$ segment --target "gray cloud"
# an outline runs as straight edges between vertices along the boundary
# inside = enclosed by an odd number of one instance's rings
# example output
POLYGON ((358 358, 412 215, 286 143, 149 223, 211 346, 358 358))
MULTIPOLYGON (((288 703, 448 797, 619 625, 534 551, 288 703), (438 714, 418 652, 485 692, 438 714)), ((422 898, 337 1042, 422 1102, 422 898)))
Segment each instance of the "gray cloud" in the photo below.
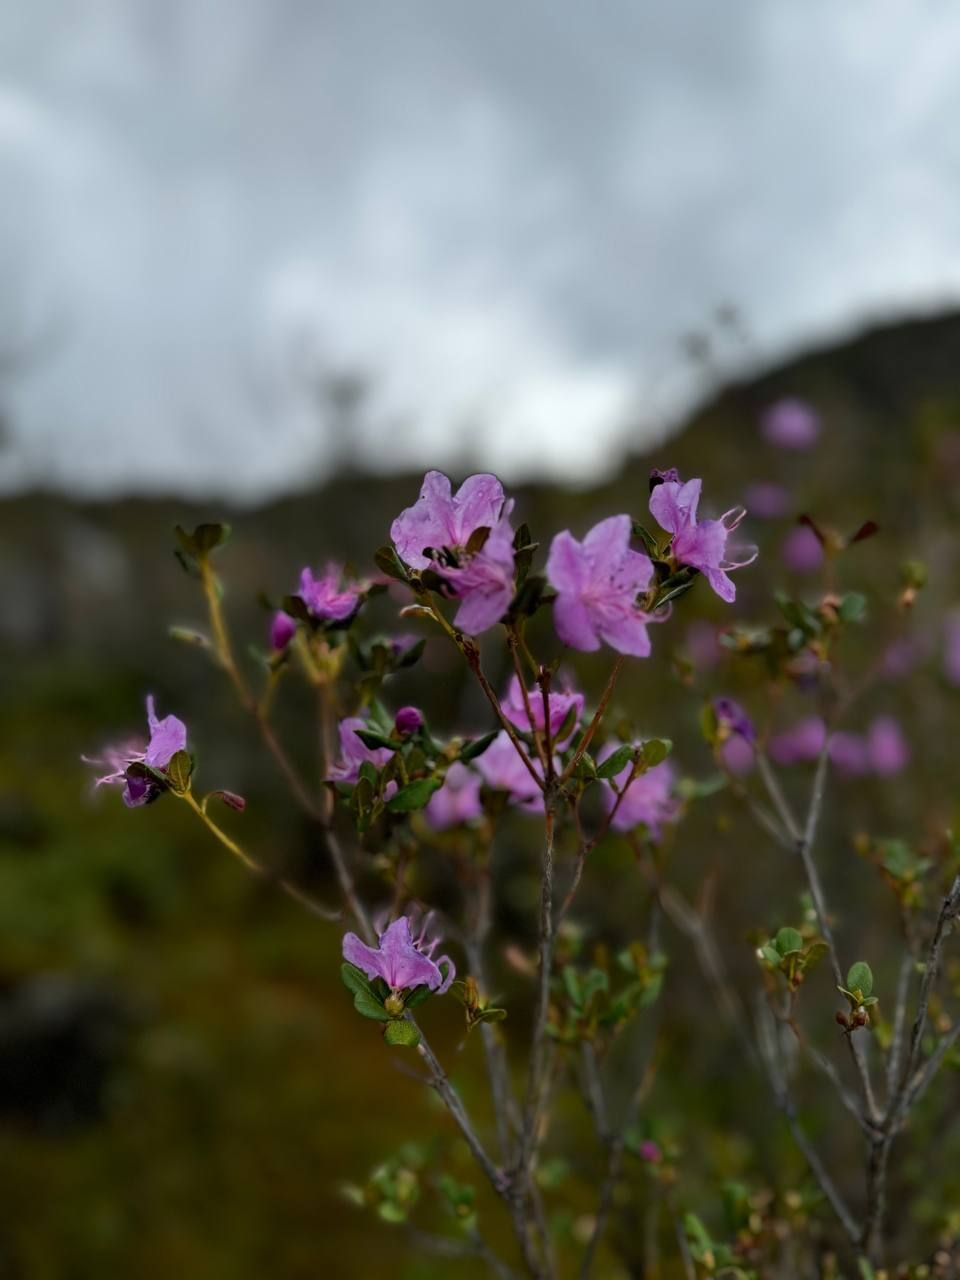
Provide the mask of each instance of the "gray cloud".
POLYGON ((678 339, 726 300, 739 305, 754 337, 753 360, 885 308, 931 305, 960 291, 960 219, 958 215, 960 14, 943 0, 835 0, 579 4, 576 0, 528 0, 522 5, 335 0, 37 0, 0 9, 0 347, 35 331, 57 335, 9 386, 16 434, 0 462, 0 482, 10 488, 38 478, 91 490, 128 486, 261 493, 294 484, 330 459, 343 409, 329 388, 361 375, 368 383, 349 441, 374 466, 474 457, 514 475, 537 466, 580 478, 609 465, 626 441, 661 429, 695 391, 695 375, 679 354, 678 339))

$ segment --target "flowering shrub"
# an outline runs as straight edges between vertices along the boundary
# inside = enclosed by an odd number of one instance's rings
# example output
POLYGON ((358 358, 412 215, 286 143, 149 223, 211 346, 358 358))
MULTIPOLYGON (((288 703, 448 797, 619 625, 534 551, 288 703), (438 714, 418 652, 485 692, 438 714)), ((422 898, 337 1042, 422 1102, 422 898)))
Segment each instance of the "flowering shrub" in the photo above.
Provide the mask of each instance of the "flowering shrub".
MULTIPOLYGON (((177 532, 180 563, 199 583, 209 611, 209 635, 189 634, 228 678, 297 803, 322 835, 342 901, 329 906, 274 869, 220 822, 214 802, 241 813, 246 802, 230 790, 201 793, 186 725, 147 702, 149 740, 110 748, 95 763, 132 809, 178 799, 240 863, 342 934, 342 980, 358 1016, 369 1023, 370 1051, 411 1052, 446 1109, 444 1132, 460 1134, 510 1229, 485 1221, 476 1185, 464 1183, 414 1145, 389 1153, 364 1185, 347 1183, 346 1197, 445 1257, 479 1257, 498 1276, 610 1275, 625 1234, 617 1224, 627 1186, 639 1185, 645 1211, 642 1275, 668 1250, 686 1276, 778 1276, 803 1257, 802 1273, 872 1276, 885 1259, 891 1155, 915 1107, 953 1053, 960 1027, 932 1018, 946 939, 960 911, 960 847, 942 833, 921 856, 903 841, 861 835, 857 849, 895 894, 907 941, 894 992, 879 991, 869 962, 856 957, 856 921, 833 917, 821 876, 816 840, 830 776, 891 778, 908 765, 910 745, 891 716, 857 719, 866 694, 905 662, 902 635, 866 673, 844 671, 843 637, 866 617, 865 597, 829 587, 810 600, 779 594, 766 618, 745 626, 729 616, 719 638, 732 663, 762 664, 770 698, 748 707, 721 689, 701 707, 700 726, 716 767, 709 777, 691 778, 673 757, 668 725, 634 725, 616 710, 617 690, 642 676, 661 624, 672 629, 701 580, 726 608, 737 600, 732 572, 748 568, 757 550, 730 543, 747 512, 734 506, 717 518, 700 517, 702 481, 667 470, 651 475, 648 513, 609 515, 587 531, 554 533, 546 557, 495 476, 472 475, 455 491, 447 476, 429 471, 416 502, 397 516, 366 580, 330 562, 321 575, 303 567, 299 592, 272 602, 258 681, 237 661, 214 562, 229 530, 215 523, 177 532), (708 1229, 716 1206, 694 1204, 684 1180, 684 1141, 657 1123, 658 1004, 664 997, 670 945, 690 945, 729 1035, 731 1063, 750 1073, 792 1137, 809 1176, 788 1194, 725 1187, 725 1228, 708 1229), (718 936, 704 900, 691 901, 673 874, 686 814, 722 790, 743 806, 804 886, 804 897, 773 903, 750 941, 755 1000, 730 978, 731 956, 744 940, 718 936), (491 855, 502 828, 516 819, 541 831, 534 952, 509 937, 500 955, 529 986, 529 999, 502 1005, 491 973, 493 921, 499 905, 491 855), (485 730, 467 736, 404 700, 404 675, 420 661, 428 638, 441 638, 467 667, 488 712, 485 730), (796 1102, 800 1072, 816 1074, 834 1094, 864 1147, 862 1187, 847 1187, 826 1164, 796 1102), (270 707, 280 680, 303 680, 319 707, 323 760, 319 787, 310 786, 275 730, 270 707), (489 1088, 489 1115, 483 1122, 469 1109, 419 1023, 428 1002, 462 1023, 466 1053, 479 1046, 489 1088), (625 937, 580 914, 581 890, 599 851, 614 844, 630 853, 617 892, 636 901, 635 931, 625 937), (570 1098, 578 1099, 595 1135, 578 1161, 599 1160, 592 1205, 566 1204, 564 1128, 570 1098), (457 888, 442 904, 419 901, 420 863, 439 852, 457 888), (422 636, 371 634, 367 619, 377 595, 422 636), (449 1231, 426 1231, 414 1221, 428 1189, 442 1208, 449 1231), (605 681, 595 700, 579 688, 577 663, 603 664, 605 681), (814 705, 790 721, 779 708, 788 689, 814 705), (486 674, 494 664, 510 673, 501 685, 486 674)), ((794 402, 783 402, 765 424, 768 438, 781 448, 808 448, 820 426, 794 402)), ((806 518, 800 526, 831 572, 852 547, 877 532, 871 523, 844 538, 806 518)), ((892 619, 907 617, 924 579, 921 565, 905 566, 892 619)), ((703 667, 715 668, 717 633, 702 634, 703 667)))

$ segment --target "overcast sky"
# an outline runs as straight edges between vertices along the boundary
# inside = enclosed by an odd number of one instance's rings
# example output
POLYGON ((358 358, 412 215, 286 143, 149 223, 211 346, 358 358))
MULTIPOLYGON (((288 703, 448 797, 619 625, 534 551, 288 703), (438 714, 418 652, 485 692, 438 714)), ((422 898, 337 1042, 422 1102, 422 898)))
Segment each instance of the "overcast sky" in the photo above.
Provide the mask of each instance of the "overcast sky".
MULTIPOLYGON (((0 456, 2 488, 42 480, 98 492, 123 487, 230 491, 250 498, 301 482, 329 460, 334 419, 329 386, 359 377, 370 387, 352 420, 349 441, 372 466, 478 461, 513 476, 548 467, 573 478, 597 474, 646 433, 662 430, 697 391, 678 341, 726 302, 737 305, 751 334, 750 358, 759 361, 888 311, 924 309, 960 298, 960 12, 953 0, 499 0, 6 0, 0 7, 0 405, 7 405, 8 441, 0 456)), ((732 368, 742 353, 730 337, 723 357, 732 368)))

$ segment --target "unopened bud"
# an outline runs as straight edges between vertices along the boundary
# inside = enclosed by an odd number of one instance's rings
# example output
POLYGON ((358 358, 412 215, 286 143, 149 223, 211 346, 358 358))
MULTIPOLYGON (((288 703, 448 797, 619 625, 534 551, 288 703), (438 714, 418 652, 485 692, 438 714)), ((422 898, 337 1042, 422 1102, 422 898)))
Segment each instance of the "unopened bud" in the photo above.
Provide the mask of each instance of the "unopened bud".
POLYGON ((398 1018, 404 1013, 404 1002, 401 996, 396 993, 391 993, 384 1002, 384 1010, 393 1018, 398 1018))
POLYGON ((842 1010, 838 1010, 835 1014, 835 1021, 845 1029, 849 1029, 849 1025, 850 1025, 848 1017, 842 1010))
POLYGON ((397 711, 395 717, 395 727, 398 734, 404 737, 412 735, 422 727, 424 721, 421 713, 415 706, 404 706, 397 711))

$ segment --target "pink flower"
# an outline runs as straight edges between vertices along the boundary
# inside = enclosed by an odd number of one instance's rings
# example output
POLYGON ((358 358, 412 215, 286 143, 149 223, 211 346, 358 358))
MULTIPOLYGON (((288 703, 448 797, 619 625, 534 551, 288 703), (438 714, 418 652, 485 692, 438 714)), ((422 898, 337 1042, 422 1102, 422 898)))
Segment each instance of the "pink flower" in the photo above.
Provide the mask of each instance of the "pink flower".
POLYGON ((829 753, 831 762, 840 774, 849 777, 860 777, 870 772, 870 759, 867 741, 860 735, 848 732, 836 732, 830 738, 829 753))
POLYGON ((546 569, 548 579, 557 592, 554 608, 554 622, 560 639, 566 644, 583 651, 595 651, 604 641, 620 653, 646 658, 652 651, 646 625, 653 619, 637 605, 637 597, 648 589, 653 573, 652 563, 646 555, 629 549, 632 525, 629 515, 620 515, 603 520, 591 529, 581 544, 567 530, 553 537, 546 569))
POLYGON ((821 717, 811 716, 799 721, 790 728, 770 738, 768 745, 768 753, 776 763, 787 766, 810 761, 817 759, 822 751, 826 736, 826 727, 821 717))
POLYGON ((815 572, 823 564, 824 552, 822 544, 812 529, 806 525, 799 525, 790 531, 781 547, 781 558, 788 569, 795 574, 807 574, 815 572))
POLYGON ((476 474, 465 480, 455 496, 448 477, 437 471, 430 471, 425 475, 418 500, 413 506, 404 510, 391 525, 391 538, 400 557, 415 570, 436 567, 437 553, 444 549, 454 553, 464 551, 472 535, 482 528, 492 529, 507 512, 503 488, 497 477, 489 474, 476 474))
POLYGON ((340 760, 330 768, 327 780, 346 783, 357 783, 360 767, 364 762, 370 762, 378 769, 387 764, 394 753, 388 748, 369 748, 357 735, 357 730, 363 730, 369 727, 367 720, 359 716, 354 716, 341 719, 338 730, 341 754, 340 760))
POLYGON ((447 771, 443 785, 433 794, 424 810, 424 815, 430 826, 439 831, 471 821, 482 816, 482 807, 480 799, 481 778, 461 762, 455 761, 447 771))
POLYGON ((776 519, 784 516, 790 509, 791 501, 789 492, 783 485, 773 482, 759 481, 748 486, 745 496, 746 506, 754 518, 767 519, 776 519))
MULTIPOLYGON (((509 609, 515 590, 515 573, 513 532, 506 514, 491 530, 482 547, 471 554, 462 553, 460 564, 438 564, 434 567, 462 603, 454 618, 454 627, 474 637, 497 623, 509 609)), ((512 509, 512 500, 505 503, 505 513, 512 509)))
MULTIPOLYGON (((619 803, 616 793, 610 783, 604 783, 604 805, 608 813, 614 812, 610 825, 616 831, 629 831, 640 825, 644 825, 653 839, 659 839, 662 825, 675 819, 679 812, 679 805, 672 793, 675 773, 672 763, 668 760, 647 770, 631 782, 619 803)), ((629 764, 611 780, 620 792, 626 783, 633 766, 629 764)), ((617 744, 609 741, 598 753, 596 762, 601 763, 617 749, 617 744)))
POLYGON ((280 653, 286 649, 296 632, 297 624, 295 620, 283 611, 277 611, 272 617, 270 632, 270 640, 272 648, 280 653))
POLYGON ((453 624, 466 634, 477 635, 497 623, 507 611, 513 598, 515 577, 513 535, 509 520, 514 501, 505 499, 501 482, 491 474, 471 475, 454 495, 449 478, 436 470, 426 473, 417 502, 398 516, 391 525, 391 537, 401 558, 416 570, 431 569, 441 576, 462 603, 453 624))
MULTIPOLYGON (((543 796, 541 790, 524 763, 506 731, 501 731, 487 749, 474 763, 488 788, 509 792, 511 803, 530 812, 543 811, 543 796)), ((542 766, 535 758, 532 763, 538 777, 542 777, 542 766)))
POLYGON ((946 616, 944 627, 944 638, 943 669, 945 678, 952 686, 960 687, 960 610, 954 610, 946 616))
POLYGON ((161 720, 156 715, 153 695, 147 695, 146 704, 148 725, 150 736, 146 747, 134 742, 118 747, 108 747, 102 759, 83 757, 86 763, 107 766, 110 771, 96 779, 95 786, 124 784, 122 798, 127 807, 139 807, 153 801, 162 793, 163 787, 153 780, 138 773, 129 774, 129 766, 141 763, 156 771, 163 773, 176 753, 187 748, 187 732, 185 724, 175 716, 170 715, 161 720))
POLYGON ((335 562, 329 562, 323 577, 316 577, 308 566, 301 573, 299 594, 310 613, 318 619, 327 622, 342 622, 352 617, 359 607, 363 591, 358 583, 350 587, 342 585, 342 570, 335 562))
POLYGON ((654 473, 651 482, 654 486, 649 499, 650 511, 664 530, 673 534, 671 549, 677 563, 689 566, 702 572, 718 596, 728 603, 735 601, 736 589, 727 572, 749 565, 757 556, 756 547, 743 547, 736 554, 738 558, 730 559, 727 553, 728 536, 738 527, 746 512, 743 507, 729 509, 719 520, 698 521, 697 514, 702 485, 700 478, 683 483, 677 478, 662 479, 663 474, 672 477, 676 472, 654 473))
POLYGON ((815 444, 820 432, 820 419, 815 409, 804 401, 794 398, 786 398, 776 402, 767 409, 762 419, 762 431, 768 442, 780 448, 799 450, 808 449, 815 444))
POLYGON ((378 948, 371 948, 352 932, 343 936, 342 951, 344 959, 366 974, 369 979, 382 978, 394 993, 424 985, 442 995, 449 987, 455 976, 455 967, 449 956, 443 955, 434 961, 433 953, 440 944, 440 938, 426 939, 431 917, 425 919, 418 935, 414 938, 409 916, 401 916, 380 935, 378 948), (446 976, 439 968, 446 964, 446 976))
POLYGON ((897 720, 889 716, 883 716, 873 720, 867 735, 867 750, 870 767, 875 774, 882 777, 892 776, 900 772, 909 762, 910 750, 897 720))
MULTIPOLYGON (((583 712, 584 695, 574 691, 550 691, 548 696, 551 743, 560 749, 569 741, 575 731, 583 712), (576 710, 568 733, 562 741, 557 737, 572 708, 576 710)), ((501 705, 505 717, 519 729, 529 733, 531 726, 519 679, 514 675, 509 684, 507 694, 501 705)), ((538 685, 526 691, 535 731, 543 734, 545 722, 543 693, 538 685)))
POLYGON ((719 745, 719 752, 723 765, 729 773, 738 777, 748 775, 752 770, 755 763, 754 745, 746 739, 734 734, 719 745))

